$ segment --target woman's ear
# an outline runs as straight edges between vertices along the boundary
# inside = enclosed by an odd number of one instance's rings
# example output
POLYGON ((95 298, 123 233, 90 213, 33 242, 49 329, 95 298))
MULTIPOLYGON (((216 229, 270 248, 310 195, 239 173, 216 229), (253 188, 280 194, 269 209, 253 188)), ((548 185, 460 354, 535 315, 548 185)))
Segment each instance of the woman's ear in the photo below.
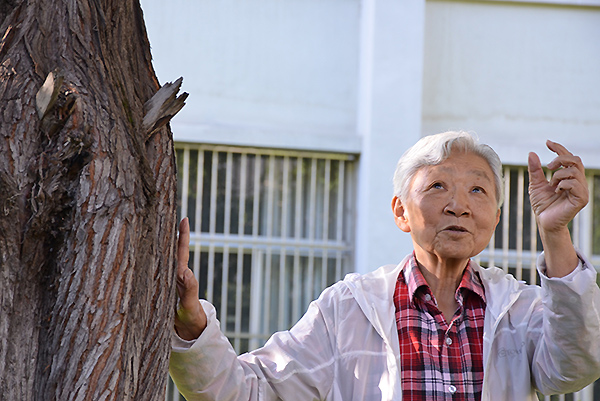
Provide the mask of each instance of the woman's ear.
POLYGON ((392 200, 392 208, 396 225, 403 231, 409 233, 411 230, 409 223, 408 216, 407 212, 402 202, 398 196, 394 196, 392 200))

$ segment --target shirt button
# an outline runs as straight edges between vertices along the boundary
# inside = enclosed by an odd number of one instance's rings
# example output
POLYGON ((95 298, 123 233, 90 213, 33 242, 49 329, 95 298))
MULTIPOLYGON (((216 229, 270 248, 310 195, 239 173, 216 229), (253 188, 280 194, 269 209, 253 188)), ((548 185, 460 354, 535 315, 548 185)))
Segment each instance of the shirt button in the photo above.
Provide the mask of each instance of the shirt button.
MULTIPOLYGON (((447 337, 445 341, 447 345, 451 345, 453 342, 451 338, 449 337, 447 337)), ((455 386, 450 386, 453 387, 455 386)))
POLYGON ((427 302, 431 301, 432 298, 430 294, 425 294, 424 298, 427 302))
POLYGON ((456 393, 457 389, 454 385, 450 385, 448 388, 448 391, 452 394, 456 393))

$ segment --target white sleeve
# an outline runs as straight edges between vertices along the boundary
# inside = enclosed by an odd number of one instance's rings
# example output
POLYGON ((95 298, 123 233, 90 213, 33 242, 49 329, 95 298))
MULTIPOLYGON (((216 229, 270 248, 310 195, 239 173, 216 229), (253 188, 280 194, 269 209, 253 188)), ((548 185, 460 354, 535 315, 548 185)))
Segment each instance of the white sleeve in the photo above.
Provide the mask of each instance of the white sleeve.
POLYGON ((268 401, 282 398, 301 401, 315 399, 324 399, 331 388, 334 362, 330 329, 331 325, 324 316, 317 302, 313 302, 304 316, 291 330, 274 334, 264 347, 252 352, 238 357, 228 340, 221 332, 214 307, 206 301, 201 301, 208 318, 208 324, 201 336, 195 341, 184 341, 174 334, 169 370, 175 384, 188 401, 203 400, 233 401, 260 400, 268 401))
POLYGON ((596 270, 584 255, 578 254, 580 262, 576 269, 567 276, 560 278, 550 278, 545 275, 545 261, 543 253, 538 260, 538 266, 542 287, 543 319, 541 323, 543 339, 535 351, 532 369, 537 388, 544 394, 573 392, 579 390, 600 377, 600 290, 596 282, 596 270))

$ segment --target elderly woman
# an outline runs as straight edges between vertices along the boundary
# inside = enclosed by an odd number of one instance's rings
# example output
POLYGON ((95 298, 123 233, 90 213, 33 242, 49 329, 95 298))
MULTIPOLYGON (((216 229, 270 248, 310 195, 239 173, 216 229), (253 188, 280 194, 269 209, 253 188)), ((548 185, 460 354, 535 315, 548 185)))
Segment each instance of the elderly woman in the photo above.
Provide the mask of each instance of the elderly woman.
POLYGON ((187 219, 180 226, 178 288, 181 301, 176 320, 170 373, 187 400, 497 400, 537 400, 536 389, 546 394, 576 391, 600 377, 600 295, 593 266, 573 248, 567 225, 589 199, 582 161, 562 146, 549 141, 547 147, 558 155, 547 167, 556 171, 548 182, 536 154, 529 154, 530 196, 545 251, 538 259, 542 287, 526 285, 496 267, 482 268, 470 259, 485 249, 499 220, 502 195, 501 163, 495 152, 466 133, 451 132, 423 138, 401 157, 394 178, 393 214, 398 227, 411 235, 415 250, 398 265, 384 266, 367 275, 352 274, 323 292, 292 330, 275 334, 263 348, 238 357, 218 328, 214 307, 205 301, 197 302, 198 284, 187 266, 189 233, 187 219))

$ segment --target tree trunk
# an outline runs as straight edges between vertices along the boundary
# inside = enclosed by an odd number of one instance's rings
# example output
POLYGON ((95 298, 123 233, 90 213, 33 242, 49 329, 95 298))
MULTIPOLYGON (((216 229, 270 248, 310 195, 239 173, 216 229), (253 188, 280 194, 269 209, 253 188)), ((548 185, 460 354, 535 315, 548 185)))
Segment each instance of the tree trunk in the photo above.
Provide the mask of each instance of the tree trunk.
POLYGON ((138 0, 0 0, 0 211, 0 398, 10 400, 164 400, 175 294, 174 267, 176 224, 176 175, 172 137, 166 121, 182 107, 186 94, 174 98, 178 85, 145 104, 160 89, 151 62, 151 53, 138 0))

